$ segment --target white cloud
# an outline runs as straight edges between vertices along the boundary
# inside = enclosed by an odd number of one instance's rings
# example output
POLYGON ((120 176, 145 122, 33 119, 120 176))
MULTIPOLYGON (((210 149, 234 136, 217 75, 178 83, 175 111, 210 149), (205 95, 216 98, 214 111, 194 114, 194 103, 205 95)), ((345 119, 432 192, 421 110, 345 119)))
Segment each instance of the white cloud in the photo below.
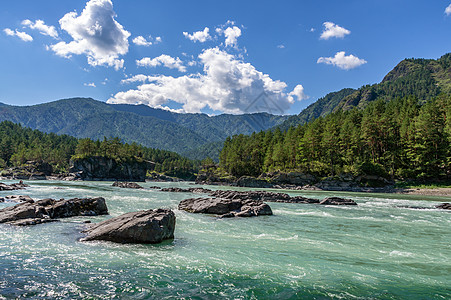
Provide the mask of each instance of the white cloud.
POLYGON ((345 35, 348 35, 352 32, 331 22, 324 22, 323 25, 324 25, 324 29, 320 37, 320 39, 328 40, 329 39, 334 37, 337 38, 344 38, 345 35))
POLYGON ((292 97, 296 97, 298 100, 302 100, 310 98, 304 93, 304 87, 301 85, 297 85, 293 90, 293 91, 288 94, 288 97, 292 103, 294 102, 294 98, 292 97))
POLYGON ((155 67, 163 65, 164 66, 168 68, 180 70, 178 71, 182 72, 186 72, 186 67, 184 66, 182 61, 178 57, 174 58, 168 55, 164 54, 152 59, 148 57, 145 57, 140 60, 137 60, 136 62, 138 66, 147 67, 155 67))
POLYGON ((155 42, 157 43, 161 43, 162 42, 162 38, 159 36, 155 38, 155 42))
POLYGON ((446 7, 445 12, 445 13, 447 16, 451 15, 451 3, 450 5, 446 7))
POLYGON ((58 33, 55 27, 46 25, 44 21, 42 20, 37 20, 33 22, 27 19, 22 21, 22 25, 34 30, 38 30, 42 35, 46 35, 52 37, 56 39, 58 38, 58 33))
POLYGON ((183 104, 183 112, 196 113, 207 107, 213 110, 229 113, 242 113, 265 112, 282 113, 288 109, 295 100, 294 97, 301 99, 305 98, 302 86, 298 86, 290 93, 286 94, 287 83, 271 79, 270 76, 255 69, 255 67, 216 47, 204 50, 199 56, 200 62, 203 66, 203 73, 194 74, 177 77, 160 75, 154 76, 137 75, 122 82, 126 83, 143 82, 137 88, 118 93, 108 100, 109 103, 147 104, 152 107, 167 108, 166 104, 170 100, 183 104), (265 97, 263 104, 255 101, 265 97))
POLYGON ((129 45, 128 39, 131 34, 122 27, 115 19, 115 14, 111 0, 90 0, 80 15, 75 12, 68 13, 59 21, 62 30, 65 30, 74 40, 68 43, 62 42, 52 45, 51 48, 58 56, 69 57, 73 54, 79 55, 83 54, 87 55, 88 63, 93 66, 108 66, 113 67, 117 70, 123 67, 124 60, 119 58, 119 56, 128 53, 129 45))
POLYGON ((152 45, 152 42, 151 41, 147 41, 143 36, 138 36, 136 37, 131 41, 135 44, 139 46, 148 46, 152 45))
POLYGON ((334 57, 320 57, 317 61, 317 63, 323 63, 332 65, 336 66, 341 69, 345 70, 349 70, 355 68, 368 62, 363 59, 361 59, 353 55, 350 55, 346 56, 344 51, 340 51, 342 52, 337 52, 334 57))
POLYGON ((277 48, 282 49, 286 48, 285 47, 285 45, 281 44, 277 46, 277 48))
POLYGON ((84 86, 89 87, 96 87, 95 83, 84 83, 84 86))
POLYGON ((121 84, 126 84, 138 82, 142 82, 143 83, 147 81, 149 77, 149 76, 142 74, 137 74, 132 77, 125 79, 121 81, 121 84))
POLYGON ((237 46, 237 38, 241 36, 241 33, 242 35, 241 29, 236 26, 232 26, 234 27, 229 27, 224 30, 224 32, 223 32, 226 38, 225 43, 226 46, 230 46, 235 47, 237 46))
POLYGON ((33 41, 33 37, 24 32, 21 32, 17 30, 14 31, 9 28, 5 28, 4 31, 6 35, 11 36, 15 36, 19 37, 22 41, 29 42, 33 41))
POLYGON ((187 33, 189 32, 183 32, 183 34, 184 36, 192 41, 196 42, 198 41, 202 43, 207 41, 207 40, 211 39, 211 37, 209 33, 209 28, 207 27, 205 27, 203 31, 192 32, 194 33, 192 34, 187 33))

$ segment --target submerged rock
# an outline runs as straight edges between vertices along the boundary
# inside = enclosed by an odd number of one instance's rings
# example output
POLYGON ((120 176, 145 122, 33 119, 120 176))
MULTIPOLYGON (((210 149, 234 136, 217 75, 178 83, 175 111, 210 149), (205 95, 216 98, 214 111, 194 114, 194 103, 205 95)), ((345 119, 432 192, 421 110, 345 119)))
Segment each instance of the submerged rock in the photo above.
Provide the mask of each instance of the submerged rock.
POLYGON ((215 214, 221 217, 247 217, 263 215, 273 215, 271 208, 267 204, 257 200, 230 199, 216 198, 192 198, 183 200, 180 202, 178 208, 189 212, 196 213, 215 214))
POLYGON ((167 239, 173 239, 176 219, 174 212, 168 209, 152 210, 133 212, 122 215, 96 224, 83 232, 88 234, 82 241, 102 240, 120 243, 141 243, 150 244, 159 243, 167 239))
POLYGON ((436 206, 436 208, 440 209, 451 210, 451 203, 443 203, 441 204, 436 206))
POLYGON ((119 182, 117 181, 113 183, 112 186, 117 187, 124 188, 139 189, 143 189, 143 187, 138 184, 134 182, 119 182))
POLYGON ((0 210, 0 223, 5 223, 15 225, 34 225, 45 222, 50 219, 66 218, 76 216, 91 216, 108 214, 108 210, 104 198, 87 198, 81 199, 77 198, 65 200, 44 199, 35 202, 33 200, 0 210))

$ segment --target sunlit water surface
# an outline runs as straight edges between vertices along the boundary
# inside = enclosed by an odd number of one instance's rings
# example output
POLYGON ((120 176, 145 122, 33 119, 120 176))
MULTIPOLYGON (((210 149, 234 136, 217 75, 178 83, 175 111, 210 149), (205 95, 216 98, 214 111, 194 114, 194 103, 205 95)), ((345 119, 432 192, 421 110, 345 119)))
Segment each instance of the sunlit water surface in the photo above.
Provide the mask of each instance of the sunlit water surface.
MULTIPOLYGON (((239 299, 287 299, 303 298, 326 299, 333 298, 354 299, 451 299, 451 213, 433 208, 439 202, 451 202, 450 198, 333 192, 290 191, 290 195, 301 195, 319 199, 334 195, 354 199, 359 205, 347 207, 270 203, 275 215, 252 218, 218 219, 213 216, 194 214, 176 210, 178 203, 185 198, 200 197, 205 195, 182 193, 168 193, 150 189, 140 190, 122 189, 111 186, 111 182, 71 182, 29 181, 31 187, 21 191, 0 192, 0 197, 12 194, 30 195, 33 199, 87 197, 105 197, 111 216, 91 217, 77 217, 31 227, 13 227, 0 224, 0 298, 68 299, 79 298, 157 299, 174 298, 215 299, 221 297, 239 299), (84 220, 99 221, 128 212, 155 208, 170 208, 176 211, 177 222, 174 240, 158 245, 124 245, 105 242, 79 242, 84 220), (422 206, 430 209, 411 209, 404 206, 422 206)), ((190 183, 149 183, 141 184, 147 188, 155 185, 163 187, 192 187, 190 183)), ((215 189, 249 190, 244 188, 216 187, 205 187, 215 189)), ((0 202, 0 208, 15 204, 0 202)))

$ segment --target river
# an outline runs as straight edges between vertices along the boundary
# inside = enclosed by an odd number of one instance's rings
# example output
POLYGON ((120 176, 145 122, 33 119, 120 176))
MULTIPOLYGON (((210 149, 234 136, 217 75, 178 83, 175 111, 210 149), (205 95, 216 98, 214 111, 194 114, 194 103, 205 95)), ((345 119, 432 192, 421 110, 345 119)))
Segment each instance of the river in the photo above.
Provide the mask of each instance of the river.
MULTIPOLYGON (((162 192, 154 189, 135 190, 112 187, 110 182, 29 181, 30 188, 13 192, 1 191, 0 197, 13 194, 29 195, 34 199, 88 197, 105 197, 111 216, 77 217, 30 227, 15 227, 0 224, 0 299, 21 298, 46 299, 52 298, 65 299, 171 299, 175 298, 206 299, 230 298, 235 299, 356 299, 451 299, 451 213, 433 208, 440 202, 451 202, 451 198, 408 195, 305 191, 285 191, 291 195, 300 195, 321 199, 327 196, 339 196, 354 199, 359 206, 324 206, 308 204, 269 203, 275 215, 250 218, 219 219, 208 215, 193 214, 177 210, 178 203, 185 198, 202 197, 202 194, 162 192), (170 208, 175 210, 177 220, 174 240, 157 245, 125 245, 106 242, 79 242, 85 219, 95 222, 128 212, 154 208, 170 208), (429 209, 412 209, 405 206, 421 206, 429 209)), ((151 186, 192 188, 192 183, 159 183, 149 182, 141 184, 147 188, 151 186)), ((213 189, 250 190, 245 188, 202 186, 213 189)), ((0 208, 13 205, 13 203, 0 203, 0 208)))

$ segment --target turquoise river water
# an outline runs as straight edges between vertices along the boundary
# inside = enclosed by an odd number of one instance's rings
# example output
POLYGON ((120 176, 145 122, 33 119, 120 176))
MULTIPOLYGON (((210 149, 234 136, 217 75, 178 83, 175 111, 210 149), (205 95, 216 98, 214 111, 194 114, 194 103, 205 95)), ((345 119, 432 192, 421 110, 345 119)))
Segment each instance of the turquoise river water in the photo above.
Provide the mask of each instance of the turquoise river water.
MULTIPOLYGON (((122 189, 111 186, 112 182, 71 182, 29 181, 30 187, 25 190, 10 192, 0 192, 0 197, 12 194, 30 195, 33 199, 88 197, 105 197, 111 216, 91 217, 77 217, 31 227, 14 227, 0 224, 0 299, 22 298, 45 299, 219 299, 451 299, 451 213, 433 208, 439 202, 451 202, 449 197, 434 197, 332 192, 285 191, 292 195, 301 195, 319 199, 334 195, 354 199, 359 205, 345 207, 298 204, 269 203, 275 215, 250 218, 220 219, 207 215, 193 214, 176 210, 181 199, 205 196, 200 194, 162 192, 150 189, 140 190, 122 189), (158 245, 125 245, 106 242, 79 242, 85 219, 95 222, 128 212, 162 207, 175 210, 177 220, 174 240, 158 245), (404 206, 422 206, 430 209, 411 209, 404 206)), ((191 183, 159 183, 147 182, 142 186, 191 187, 191 183)), ((217 187, 205 186, 212 189, 249 190, 244 188, 217 187)), ((0 202, 0 208, 15 204, 0 202)))

